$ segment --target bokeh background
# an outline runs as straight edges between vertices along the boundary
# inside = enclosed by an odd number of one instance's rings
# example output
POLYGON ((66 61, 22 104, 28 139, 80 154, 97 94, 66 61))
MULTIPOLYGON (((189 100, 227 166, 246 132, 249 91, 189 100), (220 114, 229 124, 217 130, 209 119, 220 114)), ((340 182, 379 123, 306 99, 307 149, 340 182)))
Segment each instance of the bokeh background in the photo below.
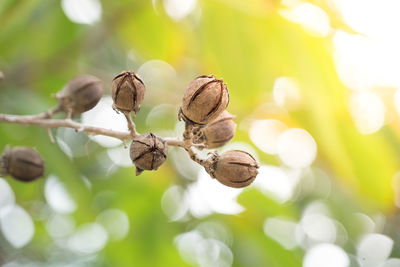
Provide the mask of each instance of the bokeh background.
POLYGON ((180 149, 170 148, 167 162, 156 172, 145 172, 136 178, 127 150, 118 140, 104 137, 92 137, 67 129, 54 129, 56 144, 51 144, 45 129, 0 123, 0 150, 8 144, 32 146, 38 150, 46 161, 46 177, 26 185, 7 177, 0 178, 0 264, 5 267, 30 266, 191 266, 348 267, 400 267, 399 227, 400 187, 400 71, 399 1, 393 0, 124 0, 115 1, 95 0, 0 0, 0 68, 5 77, 0 83, 0 113, 36 114, 56 105, 53 95, 76 75, 86 73, 96 75, 104 81, 108 91, 97 107, 76 119, 86 124, 119 130, 127 130, 123 117, 111 109, 110 86, 112 78, 123 70, 135 70, 148 86, 145 101, 135 121, 139 132, 154 132, 165 137, 181 136, 184 127, 176 118, 184 88, 193 78, 202 74, 213 74, 224 79, 230 91, 229 111, 237 116, 238 131, 232 142, 220 150, 237 148, 251 152, 262 165, 256 182, 244 189, 230 189, 213 180, 180 149))

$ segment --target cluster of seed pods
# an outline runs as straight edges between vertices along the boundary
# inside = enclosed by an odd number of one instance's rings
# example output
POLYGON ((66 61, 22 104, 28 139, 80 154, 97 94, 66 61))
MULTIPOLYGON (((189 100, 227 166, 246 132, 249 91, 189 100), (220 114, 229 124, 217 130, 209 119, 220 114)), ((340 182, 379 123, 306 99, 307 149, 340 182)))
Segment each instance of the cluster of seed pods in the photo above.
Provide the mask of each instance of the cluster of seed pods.
MULTIPOLYGON (((197 158, 191 147, 212 149, 221 147, 230 141, 234 136, 236 130, 235 117, 226 110, 229 102, 229 95, 227 86, 222 79, 218 79, 211 75, 204 75, 196 78, 189 84, 184 93, 178 117, 184 121, 186 130, 183 135, 182 145, 191 155, 192 159, 197 158)), ((237 188, 244 187, 252 183, 257 175, 259 166, 256 160, 247 152, 236 150, 232 150, 219 155, 215 150, 206 160, 194 160, 204 167, 210 175, 224 185, 237 188)), ((56 95, 59 103, 58 110, 66 113, 68 119, 93 108, 100 100, 104 91, 103 84, 99 78, 89 75, 80 75, 69 81, 56 95)), ((134 71, 123 71, 114 78, 111 85, 111 93, 113 101, 113 109, 124 114, 131 121, 139 111, 145 95, 146 88, 144 83, 134 71)), ((168 146, 166 140, 152 133, 137 134, 135 130, 132 134, 132 141, 130 147, 130 156, 133 163, 136 167, 136 176, 146 170, 156 170, 165 162, 168 152, 168 146)), ((0 159, 2 172, 22 181, 32 181, 44 174, 44 162, 36 151, 27 147, 14 147, 13 149, 7 148, 0 159)))
MULTIPOLYGON (((202 145, 206 148, 211 149, 223 146, 233 138, 236 130, 236 125, 233 120, 234 116, 225 110, 230 100, 227 86, 222 79, 217 79, 212 75, 204 75, 196 78, 189 84, 184 93, 180 109, 179 116, 186 123, 186 128, 191 130, 189 144, 202 145)), ((243 151, 233 150, 220 155, 216 153, 202 164, 210 175, 223 184, 232 187, 243 187, 252 183, 257 175, 258 163, 251 155, 243 151)), ((163 164, 166 159, 168 151, 167 143, 163 138, 152 133, 146 133, 133 138, 130 148, 130 154, 132 161, 136 166, 136 175, 140 174, 144 170, 156 170, 163 164)), ((146 91, 143 81, 133 71, 125 71, 116 76, 112 83, 113 108, 124 113, 133 112, 134 116, 138 113, 146 91)))

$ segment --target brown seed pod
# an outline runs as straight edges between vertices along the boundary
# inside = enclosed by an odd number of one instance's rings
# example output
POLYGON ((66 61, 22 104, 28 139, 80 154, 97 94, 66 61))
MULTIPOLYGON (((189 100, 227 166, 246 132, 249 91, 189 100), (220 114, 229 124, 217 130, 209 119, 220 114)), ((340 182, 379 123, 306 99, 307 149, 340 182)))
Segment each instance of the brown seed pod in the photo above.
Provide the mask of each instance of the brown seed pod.
POLYGON ((138 136, 133 139, 130 148, 130 156, 132 161, 136 167, 136 175, 138 175, 144 170, 155 170, 164 163, 165 159, 166 160, 168 149, 167 145, 164 139, 151 133, 147 133, 138 136))
POLYGON ((220 147, 224 145, 230 141, 234 136, 236 129, 236 123, 232 120, 236 117, 226 111, 222 112, 215 120, 208 124, 204 126, 197 126, 194 130, 194 134, 193 143, 198 144, 205 144, 206 147, 210 149, 220 147))
POLYGON ((18 146, 11 149, 7 147, 1 158, 2 166, 5 173, 10 175, 14 178, 20 181, 25 182, 29 182, 34 180, 42 176, 44 172, 44 162, 39 153, 31 148, 22 146, 18 146))
POLYGON ((142 80, 138 76, 135 72, 131 71, 124 71, 113 79, 112 84, 112 98, 114 103, 113 108, 122 112, 125 113, 133 111, 135 114, 140 111, 140 106, 144 98, 145 92, 146 91, 145 86, 142 80))
POLYGON ((96 106, 99 101, 103 95, 104 89, 102 81, 98 78, 94 76, 90 75, 81 75, 74 78, 67 83, 62 90, 57 93, 56 96, 62 109, 66 112, 72 112, 72 116, 82 113, 91 109, 96 106))
POLYGON ((198 77, 191 82, 185 91, 182 102, 181 111, 182 118, 186 121, 198 124, 206 124, 217 118, 227 107, 229 100, 229 95, 227 87, 223 82, 222 79, 217 79, 212 75, 208 76, 204 75, 198 77))
POLYGON ((257 162, 253 157, 253 156, 246 152, 238 150, 231 151, 227 151, 220 156, 216 156, 214 163, 210 167, 206 168, 207 171, 212 177, 217 179, 221 183, 227 186, 237 188, 241 188, 250 185, 255 179, 258 173, 259 166, 257 162))

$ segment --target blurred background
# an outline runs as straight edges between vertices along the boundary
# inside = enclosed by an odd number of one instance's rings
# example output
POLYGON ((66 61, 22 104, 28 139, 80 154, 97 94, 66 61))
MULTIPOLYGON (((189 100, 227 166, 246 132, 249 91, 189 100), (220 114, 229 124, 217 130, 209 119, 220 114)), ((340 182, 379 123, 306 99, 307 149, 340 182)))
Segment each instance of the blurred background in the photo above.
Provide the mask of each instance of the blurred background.
POLYGON ((139 132, 153 132, 165 137, 181 136, 184 127, 176 118, 184 89, 193 78, 202 74, 213 74, 224 79, 230 91, 229 112, 236 114, 237 132, 233 140, 220 151, 238 148, 252 153, 262 165, 256 182, 244 189, 228 188, 213 180, 181 150, 171 146, 166 163, 158 171, 146 172, 137 177, 126 148, 117 139, 90 136, 63 128, 52 130, 57 143, 51 144, 45 129, 0 123, 0 147, 24 145, 36 148, 46 161, 46 176, 34 183, 24 184, 7 177, 0 180, 0 264, 4 267, 33 266, 172 266, 365 267, 400 267, 399 225, 400 189, 400 34, 400 2, 395 0, 124 0, 115 1, 95 0, 0 0, 0 70, 5 74, 0 83, 0 113, 35 114, 53 107, 57 101, 51 96, 76 75, 87 73, 101 77, 106 87, 106 94, 97 107, 76 119, 86 124, 126 131, 124 116, 115 113, 111 107, 110 86, 112 78, 123 70, 135 70, 145 82, 147 90, 142 108, 135 120, 139 132))

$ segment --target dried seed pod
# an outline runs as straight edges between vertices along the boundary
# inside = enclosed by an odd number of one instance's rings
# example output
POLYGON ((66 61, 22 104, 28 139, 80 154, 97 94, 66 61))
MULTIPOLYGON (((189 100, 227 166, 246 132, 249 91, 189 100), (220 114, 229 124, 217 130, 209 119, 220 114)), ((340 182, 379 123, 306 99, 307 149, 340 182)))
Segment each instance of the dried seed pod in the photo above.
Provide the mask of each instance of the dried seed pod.
POLYGON ((133 111, 135 114, 140 111, 140 106, 144 98, 145 92, 145 86, 142 80, 138 76, 135 72, 131 71, 124 71, 113 79, 112 84, 112 98, 114 103, 113 108, 120 111, 125 113, 133 111))
POLYGON ((152 133, 148 133, 137 136, 133 139, 130 148, 130 156, 132 161, 136 167, 136 175, 138 175, 144 170, 155 170, 165 162, 166 158, 168 149, 165 140, 160 137, 155 135, 152 133))
POLYGON ((215 120, 208 124, 202 127, 195 127, 194 134, 193 143, 200 144, 204 143, 206 147, 210 149, 220 147, 224 145, 230 141, 234 136, 236 129, 236 123, 232 120, 236 117, 226 111, 222 112, 215 120))
POLYGON ((226 108, 229 101, 229 95, 227 87, 223 82, 222 79, 217 79, 212 75, 208 76, 199 76, 190 83, 184 94, 181 109, 181 114, 184 120, 190 122, 198 124, 206 124, 217 118, 226 108))
POLYGON ((258 173, 259 166, 253 156, 246 152, 238 150, 231 151, 227 151, 220 156, 216 156, 215 160, 211 166, 206 169, 209 174, 223 184, 230 187, 239 188, 247 186, 251 184, 255 179, 258 173))
POLYGON ((4 75, 2 71, 0 71, 0 81, 4 79, 4 75))
POLYGON ((19 146, 11 149, 7 147, 4 152, 1 159, 2 165, 3 170, 14 178, 20 181, 25 182, 29 182, 34 180, 42 176, 44 172, 44 162, 39 153, 32 149, 28 147, 19 146))
POLYGON ((98 78, 94 76, 90 75, 81 75, 74 78, 67 83, 62 90, 57 93, 56 96, 58 99, 62 109, 67 113, 72 112, 72 116, 82 113, 91 109, 98 103, 102 96, 104 91, 104 87, 102 81, 98 78))

